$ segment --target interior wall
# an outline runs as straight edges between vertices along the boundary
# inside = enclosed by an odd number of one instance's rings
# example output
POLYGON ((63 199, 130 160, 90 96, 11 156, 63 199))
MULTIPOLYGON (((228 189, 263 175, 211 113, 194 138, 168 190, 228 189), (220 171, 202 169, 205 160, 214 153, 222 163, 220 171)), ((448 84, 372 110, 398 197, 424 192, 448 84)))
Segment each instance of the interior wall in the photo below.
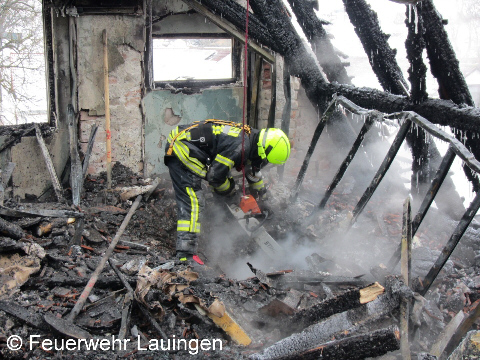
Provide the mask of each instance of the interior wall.
POLYGON ((140 107, 142 90, 142 80, 143 76, 142 67, 144 44, 144 22, 143 17, 128 16, 104 16, 86 15, 77 18, 77 49, 78 107, 80 111, 80 141, 82 150, 86 151, 91 126, 98 121, 99 129, 89 163, 89 173, 98 173, 106 170, 106 147, 103 54, 103 30, 107 29, 108 46, 109 88, 112 155, 112 163, 119 162, 137 172, 143 171, 142 152, 142 133, 143 121, 140 107))
POLYGON ((242 117, 243 87, 238 87, 205 90, 200 93, 188 95, 181 93, 175 94, 167 90, 158 90, 148 93, 144 99, 145 119, 145 176, 160 175, 168 171, 163 163, 164 151, 169 133, 178 125, 186 124, 196 121, 212 118, 240 122, 242 117))
MULTIPOLYGON (((69 143, 66 107, 72 102, 79 117, 79 138, 81 149, 85 153, 91 128, 96 122, 99 126, 88 169, 90 174, 97 174, 106 169, 106 145, 102 31, 107 28, 112 151, 112 161, 121 163, 135 171, 149 177, 167 172, 163 162, 165 140, 171 130, 177 125, 210 118, 241 121, 243 92, 242 82, 204 89, 195 93, 185 94, 178 90, 174 91, 159 89, 146 92, 144 85, 144 62, 146 38, 145 31, 145 17, 140 15, 94 15, 84 14, 72 17, 52 10, 54 61, 57 119, 57 127, 50 138, 46 139, 58 174, 64 171, 69 155, 69 143), (72 71, 69 65, 72 61, 75 66, 72 71)), ((12 157, 20 161, 12 177, 16 182, 17 195, 22 197, 27 193, 39 196, 51 186, 50 178, 46 170, 43 157, 38 149, 34 136, 11 148, 12 157)), ((188 14, 184 15, 174 15, 162 25, 161 21, 156 23, 156 31, 177 31, 181 33, 202 29, 206 26, 213 32, 215 25, 188 14), (184 20, 192 16, 192 24, 184 23, 184 20)), ((264 69, 261 84, 259 126, 266 126, 271 94, 271 79, 264 69)), ((166 19, 168 14, 189 11, 188 7, 180 0, 154 1, 154 15, 166 19)), ((277 95, 277 115, 283 110, 282 90, 277 95)), ((281 72, 277 72, 277 90, 283 87, 281 72)), ((279 126, 279 116, 274 122, 279 126)))

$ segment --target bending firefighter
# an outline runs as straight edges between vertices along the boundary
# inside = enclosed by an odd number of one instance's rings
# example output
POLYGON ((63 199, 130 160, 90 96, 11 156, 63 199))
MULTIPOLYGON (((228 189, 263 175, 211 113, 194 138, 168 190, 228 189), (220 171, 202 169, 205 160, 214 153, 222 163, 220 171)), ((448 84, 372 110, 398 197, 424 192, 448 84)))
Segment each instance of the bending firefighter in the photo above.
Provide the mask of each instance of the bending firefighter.
POLYGON ((169 169, 175 192, 177 204, 177 230, 176 257, 180 259, 190 259, 196 254, 198 245, 198 237, 201 227, 199 220, 201 211, 204 205, 204 198, 201 186, 202 180, 206 180, 212 186, 215 193, 227 197, 235 196, 235 183, 230 173, 231 168, 242 169, 242 160, 246 170, 246 176, 251 193, 261 196, 267 193, 259 170, 268 163, 277 164, 284 164, 290 155, 290 144, 287 136, 282 130, 274 128, 258 130, 252 129, 247 125, 219 120, 210 119, 192 124, 179 126, 170 133, 166 149, 165 162, 169 169), (242 156, 242 142, 243 132, 245 133, 244 140, 244 150, 242 156))

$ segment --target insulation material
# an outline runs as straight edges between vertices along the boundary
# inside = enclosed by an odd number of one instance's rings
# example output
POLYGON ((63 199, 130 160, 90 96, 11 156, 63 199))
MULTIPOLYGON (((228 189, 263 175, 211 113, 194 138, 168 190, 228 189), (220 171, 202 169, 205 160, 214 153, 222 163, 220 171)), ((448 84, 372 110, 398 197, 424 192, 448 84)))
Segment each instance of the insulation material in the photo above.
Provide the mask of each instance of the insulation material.
POLYGON ((0 288, 0 299, 5 299, 11 296, 14 292, 18 291, 19 287, 25 283, 31 275, 39 271, 41 266, 41 259, 46 256, 44 250, 39 244, 27 244, 27 242, 23 248, 27 255, 22 256, 18 253, 10 254, 4 254, 0 256, 0 283, 2 284, 0 288))

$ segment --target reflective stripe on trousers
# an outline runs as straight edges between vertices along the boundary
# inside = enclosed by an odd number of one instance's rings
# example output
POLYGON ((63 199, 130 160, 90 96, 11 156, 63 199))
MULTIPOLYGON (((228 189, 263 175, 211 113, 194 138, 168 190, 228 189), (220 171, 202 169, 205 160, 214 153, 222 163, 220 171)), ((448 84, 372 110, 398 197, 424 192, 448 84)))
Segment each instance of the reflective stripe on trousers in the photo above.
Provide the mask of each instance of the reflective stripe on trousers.
POLYGON ((201 189, 201 178, 187 169, 178 158, 172 158, 168 163, 168 165, 177 203, 177 235, 176 250, 191 253, 195 253, 198 245, 198 235, 201 228, 200 223, 200 219, 204 203, 203 191, 201 189))

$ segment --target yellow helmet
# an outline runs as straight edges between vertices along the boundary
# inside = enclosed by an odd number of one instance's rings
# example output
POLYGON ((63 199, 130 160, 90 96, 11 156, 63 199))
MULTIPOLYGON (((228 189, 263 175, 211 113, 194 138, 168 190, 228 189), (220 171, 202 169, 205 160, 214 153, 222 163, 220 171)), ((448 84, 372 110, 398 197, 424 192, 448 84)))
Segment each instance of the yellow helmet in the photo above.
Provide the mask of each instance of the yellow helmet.
POLYGON ((287 136, 281 129, 273 128, 266 129, 262 129, 260 132, 258 144, 258 154, 262 159, 266 159, 269 163, 276 164, 280 165, 285 163, 288 158, 290 154, 290 142, 287 136))

